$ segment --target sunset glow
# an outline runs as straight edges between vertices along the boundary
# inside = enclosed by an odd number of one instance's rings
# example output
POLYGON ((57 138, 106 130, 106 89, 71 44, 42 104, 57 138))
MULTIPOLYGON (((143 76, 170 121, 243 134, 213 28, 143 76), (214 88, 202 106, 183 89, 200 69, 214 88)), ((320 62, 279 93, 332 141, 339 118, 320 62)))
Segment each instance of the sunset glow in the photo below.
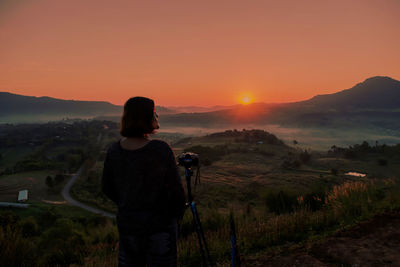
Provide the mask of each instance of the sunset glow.
POLYGON ((249 104, 251 100, 249 97, 244 97, 242 100, 243 104, 249 104))
POLYGON ((245 96, 244 98, 243 96, 241 103, 242 101, 242 104, 246 105, 251 103, 252 102, 250 97, 249 96, 245 96))
POLYGON ((254 102, 254 94, 249 91, 242 91, 237 97, 237 102, 243 105, 247 105, 254 102))
POLYGON ((7 0, 0 3, 0 73, 0 90, 24 95, 47 96, 65 99, 108 101, 115 104, 122 104, 130 97, 137 95, 153 98, 157 105, 171 106, 194 105, 207 106, 257 102, 288 102, 304 100, 319 94, 331 93, 346 89, 371 76, 382 75, 400 79, 400 33, 400 1, 395 1, 361 0, 347 1, 343 0, 331 1, 309 0, 305 1, 181 1, 177 0, 167 1, 56 1, 52 0, 18 1, 7 0), (237 98, 243 88, 250 88, 256 99, 250 96, 237 98))

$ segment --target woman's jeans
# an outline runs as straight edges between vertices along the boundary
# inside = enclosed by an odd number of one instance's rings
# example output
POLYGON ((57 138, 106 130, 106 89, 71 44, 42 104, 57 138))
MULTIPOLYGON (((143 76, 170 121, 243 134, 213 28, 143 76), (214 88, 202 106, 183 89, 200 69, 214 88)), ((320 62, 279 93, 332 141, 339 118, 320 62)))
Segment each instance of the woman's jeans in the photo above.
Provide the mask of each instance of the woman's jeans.
POLYGON ((166 226, 164 230, 147 235, 143 234, 123 234, 119 233, 119 242, 118 265, 120 267, 143 266, 147 266, 151 267, 158 266, 172 267, 177 265, 177 248, 176 246, 178 230, 176 220, 173 224, 166 226))

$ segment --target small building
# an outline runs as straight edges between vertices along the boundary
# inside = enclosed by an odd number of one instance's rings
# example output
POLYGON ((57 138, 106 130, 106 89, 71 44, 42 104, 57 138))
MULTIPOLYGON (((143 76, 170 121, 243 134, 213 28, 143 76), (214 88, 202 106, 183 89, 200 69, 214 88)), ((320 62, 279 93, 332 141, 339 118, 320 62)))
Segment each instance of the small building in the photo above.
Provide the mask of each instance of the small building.
POLYGON ((18 202, 26 202, 28 199, 28 190, 21 190, 20 192, 19 190, 18 198, 18 202))

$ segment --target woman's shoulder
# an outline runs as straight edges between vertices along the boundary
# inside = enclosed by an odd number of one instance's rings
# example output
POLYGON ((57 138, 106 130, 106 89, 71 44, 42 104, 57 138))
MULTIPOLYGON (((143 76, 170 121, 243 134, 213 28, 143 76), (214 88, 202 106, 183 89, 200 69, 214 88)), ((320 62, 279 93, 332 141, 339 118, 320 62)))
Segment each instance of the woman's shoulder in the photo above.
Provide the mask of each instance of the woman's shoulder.
POLYGON ((170 145, 166 142, 162 140, 154 139, 152 141, 151 139, 151 144, 152 150, 151 148, 151 153, 157 155, 158 158, 166 159, 170 160, 171 159, 175 159, 175 155, 170 145))
POLYGON ((113 142, 110 144, 108 146, 106 150, 107 157, 113 157, 118 156, 121 152, 121 148, 118 139, 118 141, 113 142))
POLYGON ((111 152, 112 152, 120 150, 120 140, 118 140, 113 142, 108 146, 108 150, 106 151, 111 152))
MULTIPOLYGON (((168 152, 172 150, 169 144, 166 142, 162 140, 156 139, 151 139, 148 144, 143 147, 144 148, 150 147, 154 149, 168 152)), ((107 154, 121 153, 122 149, 120 144, 120 140, 114 142, 109 145, 107 150, 107 154)))
POLYGON ((166 142, 162 140, 157 139, 153 139, 150 141, 152 146, 158 150, 161 150, 167 152, 172 151, 172 150, 169 144, 166 142))
POLYGON ((172 149, 168 143, 162 140, 152 139, 149 143, 142 148, 132 152, 122 149, 119 140, 110 144, 107 150, 106 157, 106 161, 109 160, 113 162, 120 162, 124 159, 134 157, 138 157, 142 159, 142 160, 147 159, 157 160, 174 158, 175 160, 175 155, 172 149))

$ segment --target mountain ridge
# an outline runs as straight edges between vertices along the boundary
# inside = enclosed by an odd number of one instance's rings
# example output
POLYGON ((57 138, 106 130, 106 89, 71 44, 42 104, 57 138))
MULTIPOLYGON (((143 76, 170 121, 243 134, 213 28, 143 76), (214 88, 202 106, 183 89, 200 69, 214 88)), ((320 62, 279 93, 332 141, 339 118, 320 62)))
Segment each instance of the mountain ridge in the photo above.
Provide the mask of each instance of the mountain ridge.
MULTIPOLYGON (((0 92, 0 122, 8 122, 8 117, 12 121, 13 119, 25 121, 23 118, 25 115, 29 115, 29 120, 33 119, 35 122, 35 117, 42 116, 42 115, 51 120, 57 120, 66 117, 91 117, 103 115, 121 115, 124 106, 115 105, 106 101, 67 100, 44 96, 39 97, 16 94, 8 92, 0 92)), ((174 112, 164 107, 157 107, 158 111, 162 113, 174 112)))
MULTIPOLYGON (((395 110, 400 110, 400 81, 394 79, 387 76, 374 76, 363 81, 350 88, 330 94, 317 95, 307 100, 297 102, 269 104, 263 103, 255 103, 246 105, 217 106, 208 108, 196 107, 196 110, 191 112, 186 109, 189 107, 175 107, 176 110, 166 107, 157 106, 157 110, 161 115, 161 122, 181 125, 187 123, 194 125, 243 122, 248 123, 297 123, 304 121, 326 125, 320 120, 328 120, 333 116, 340 117, 356 114, 360 117, 371 116, 361 112, 377 110, 391 112, 395 110)), ((122 106, 114 105, 105 101, 64 100, 50 97, 36 97, 19 95, 7 92, 0 92, 0 123, 4 122, 4 117, 21 116, 25 114, 40 116, 46 114, 55 117, 81 116, 86 117, 103 117, 108 116, 119 117, 122 112, 122 106)), ((380 112, 371 114, 374 116, 380 112)), ((389 114, 391 118, 393 114, 389 114)))
POLYGON ((352 87, 335 93, 329 94, 317 95, 308 100, 303 101, 298 103, 312 104, 317 105, 327 105, 331 107, 341 107, 345 106, 349 107, 368 108, 400 108, 400 82, 387 76, 374 76, 367 79, 360 83, 359 83, 352 87))

